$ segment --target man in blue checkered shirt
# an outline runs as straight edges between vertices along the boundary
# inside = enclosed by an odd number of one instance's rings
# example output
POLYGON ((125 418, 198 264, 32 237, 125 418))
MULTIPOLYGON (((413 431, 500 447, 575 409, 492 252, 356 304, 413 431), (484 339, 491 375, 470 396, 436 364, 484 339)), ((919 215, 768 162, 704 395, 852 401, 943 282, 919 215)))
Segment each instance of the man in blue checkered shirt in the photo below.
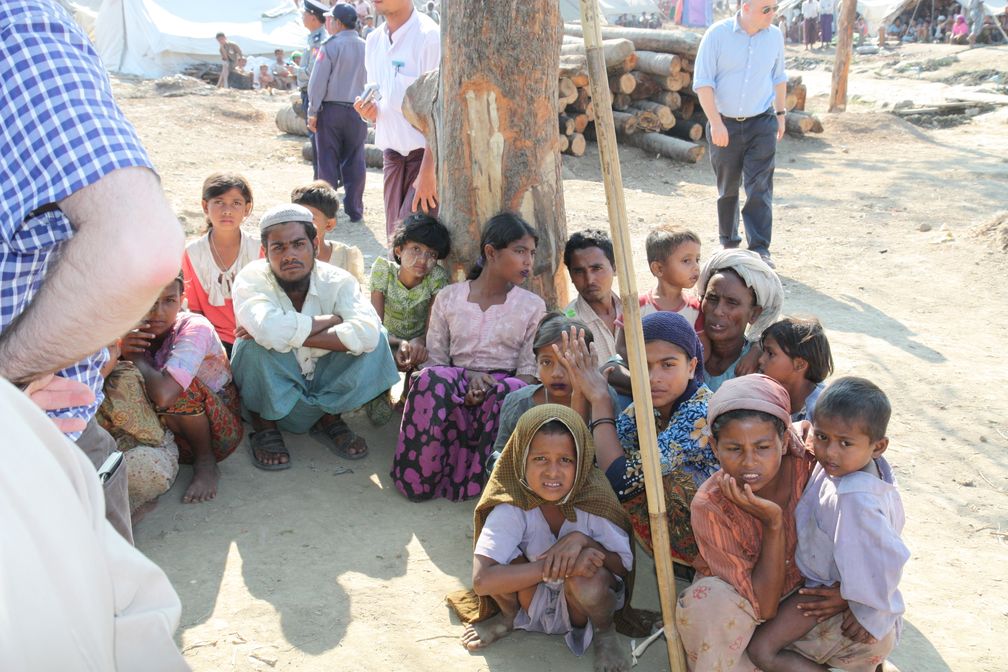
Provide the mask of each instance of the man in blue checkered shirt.
MULTIPOLYGON (((108 359, 104 347, 134 326, 179 269, 184 238, 140 141, 114 101, 108 78, 88 38, 55 0, 4 0, 0 5, 0 259, 0 375, 23 387, 98 466, 116 448, 113 440, 93 419, 102 398, 101 366, 108 359)), ((124 468, 106 483, 107 515, 117 530, 132 542, 124 468)))

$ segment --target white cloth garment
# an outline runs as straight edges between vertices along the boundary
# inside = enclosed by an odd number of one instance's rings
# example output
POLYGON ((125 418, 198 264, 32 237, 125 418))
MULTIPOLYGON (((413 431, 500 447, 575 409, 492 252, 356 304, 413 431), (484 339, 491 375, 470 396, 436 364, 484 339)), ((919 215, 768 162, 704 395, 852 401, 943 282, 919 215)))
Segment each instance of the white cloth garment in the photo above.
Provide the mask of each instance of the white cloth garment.
POLYGON ((3 540, 0 544, 0 670, 22 670, 175 672, 189 669, 172 639, 182 613, 179 599, 163 571, 123 539, 106 520, 103 492, 93 465, 24 394, 0 378, 0 425, 3 429, 4 467, 0 472, 0 517, 3 521, 3 540))
POLYGON ((242 230, 239 252, 233 264, 227 269, 222 271, 214 258, 210 243, 210 237, 205 235, 189 243, 186 250, 199 282, 208 295, 210 306, 224 306, 226 298, 231 298, 232 287, 235 276, 248 263, 259 258, 261 242, 242 230))

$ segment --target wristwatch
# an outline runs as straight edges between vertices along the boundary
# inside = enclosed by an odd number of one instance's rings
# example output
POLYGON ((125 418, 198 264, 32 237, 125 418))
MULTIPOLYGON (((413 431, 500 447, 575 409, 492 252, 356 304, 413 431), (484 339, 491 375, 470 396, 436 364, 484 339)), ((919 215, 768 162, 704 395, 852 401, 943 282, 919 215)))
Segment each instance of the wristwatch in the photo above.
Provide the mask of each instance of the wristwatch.
POLYGON ((786 115, 786 111, 784 110, 780 110, 782 111, 775 111, 776 116, 782 116, 786 115))

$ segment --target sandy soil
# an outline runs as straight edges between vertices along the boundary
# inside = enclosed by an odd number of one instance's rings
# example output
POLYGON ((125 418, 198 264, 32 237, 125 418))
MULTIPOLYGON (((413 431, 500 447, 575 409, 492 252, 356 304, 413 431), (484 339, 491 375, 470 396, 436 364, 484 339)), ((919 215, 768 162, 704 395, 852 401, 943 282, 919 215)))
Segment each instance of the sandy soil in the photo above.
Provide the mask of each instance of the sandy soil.
MULTIPOLYGON (((903 642, 891 658, 905 671, 1004 670, 998 644, 1008 632, 1008 586, 1004 568, 1008 535, 1008 365, 1002 356, 1008 324, 1005 276, 1005 225, 977 232, 1008 206, 1008 107, 946 130, 921 130, 879 110, 906 99, 924 102, 966 92, 1005 97, 1008 50, 920 46, 858 59, 851 80, 852 112, 823 116, 824 135, 782 141, 778 155, 774 252, 787 294, 786 313, 818 315, 829 331, 839 374, 867 375, 889 392, 894 406, 889 457, 898 472, 908 516, 905 537, 914 554, 901 585, 908 607, 903 642), (1001 71, 1001 81, 976 90, 941 80, 990 67, 1001 71), (931 71, 896 70, 956 53, 959 60, 931 71)), ((471 570, 471 504, 409 504, 392 489, 388 475, 396 427, 373 428, 359 416, 350 422, 368 438, 372 454, 362 462, 342 462, 310 437, 289 437, 294 466, 287 472, 267 473, 252 468, 245 445, 223 464, 219 499, 206 505, 180 504, 189 469, 136 531, 137 545, 165 568, 183 600, 180 644, 195 670, 588 670, 589 660, 574 659, 559 639, 519 633, 478 655, 467 654, 456 641, 462 629, 441 603, 444 593, 466 584, 471 570)), ((121 104, 151 152, 173 205, 192 232, 200 228, 199 184, 213 169, 239 170, 251 179, 258 213, 287 198, 291 188, 311 178, 300 156, 300 141, 278 134, 272 118, 284 99, 247 92, 201 91, 205 95, 161 96, 150 82, 116 81, 121 104)), ((716 249, 713 178, 708 162, 683 166, 623 148, 623 171, 640 288, 652 284, 643 257, 643 239, 651 226, 668 221, 692 227, 704 239, 705 255, 716 249)), ((597 154, 593 145, 585 157, 564 162, 565 197, 570 230, 607 224, 597 154)), ((361 246, 369 263, 382 250, 381 174, 368 173, 365 222, 353 227, 342 218, 334 236, 361 246)), ((830 54, 809 57, 798 49, 813 111, 824 112, 830 54)), ((658 643, 640 661, 642 670, 668 669, 664 646, 658 643)), ((655 580, 644 568, 638 590, 644 604, 655 605, 655 580)))

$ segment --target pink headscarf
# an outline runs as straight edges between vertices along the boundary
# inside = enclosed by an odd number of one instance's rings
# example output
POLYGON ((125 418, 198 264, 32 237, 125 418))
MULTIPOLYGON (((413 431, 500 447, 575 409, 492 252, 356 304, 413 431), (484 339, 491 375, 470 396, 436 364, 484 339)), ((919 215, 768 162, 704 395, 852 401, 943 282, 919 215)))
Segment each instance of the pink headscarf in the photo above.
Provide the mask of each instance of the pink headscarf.
POLYGON ((788 451, 797 456, 804 454, 805 449, 802 441, 792 427, 790 413, 790 399, 787 391, 778 382, 763 374, 750 374, 725 381, 708 401, 708 426, 712 426, 717 417, 731 411, 742 410, 760 411, 780 419, 787 429, 784 439, 788 451))

